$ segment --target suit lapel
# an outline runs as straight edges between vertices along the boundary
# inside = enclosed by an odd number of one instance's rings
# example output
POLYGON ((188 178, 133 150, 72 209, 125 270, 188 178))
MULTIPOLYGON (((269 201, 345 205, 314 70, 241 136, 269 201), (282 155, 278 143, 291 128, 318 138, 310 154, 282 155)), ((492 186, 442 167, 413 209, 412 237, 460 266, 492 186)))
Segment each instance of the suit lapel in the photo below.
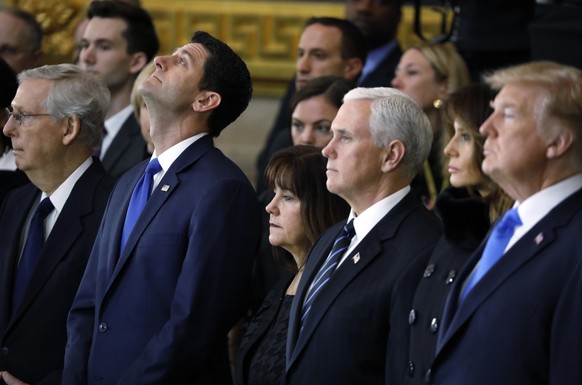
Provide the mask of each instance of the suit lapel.
POLYGON ((31 184, 23 188, 17 190, 11 197, 18 195, 18 199, 10 199, 6 205, 4 210, 5 216, 3 222, 7 224, 7 218, 11 226, 6 226, 2 228, 2 246, 0 262, 0 331, 4 331, 9 323, 12 312, 11 306, 15 273, 18 257, 23 227, 25 226, 27 217, 33 204, 38 201, 41 193, 36 187, 31 184))
POLYGON ((93 210, 93 200, 86 197, 93 195, 101 178, 106 174, 98 162, 94 162, 78 180, 70 194, 44 246, 20 306, 13 314, 11 323, 15 322, 25 309, 30 305, 41 290, 60 262, 67 254, 78 238, 83 234, 85 227, 83 218, 90 214, 93 210))
POLYGON ((337 298, 349 284, 362 271, 383 251, 382 243, 387 240, 393 238, 400 224, 416 204, 413 195, 409 194, 388 213, 372 229, 348 256, 334 274, 329 282, 321 291, 315 299, 308 318, 305 323, 303 332, 299 335, 299 322, 301 315, 301 307, 307 290, 323 262, 327 257, 334 241, 345 222, 335 226, 333 231, 329 231, 321 248, 315 249, 310 255, 310 257, 318 255, 318 263, 310 264, 309 271, 304 272, 304 277, 309 279, 302 279, 297 294, 299 295, 294 302, 290 319, 290 331, 288 341, 294 339, 290 347, 288 342, 287 369, 291 366, 314 333, 325 314, 337 298))
POLYGON ((125 121, 108 148, 102 160, 103 167, 107 170, 109 170, 118 162, 121 157, 123 157, 127 148, 131 146, 136 137, 136 135, 139 131, 138 124, 134 117, 133 112, 125 121))
MULTIPOLYGON (((317 328, 322 319, 337 298, 355 277, 368 266, 371 261, 381 252, 381 244, 376 229, 373 229, 359 245, 353 250, 339 267, 330 280, 321 290, 315 298, 308 317, 305 323, 303 332, 298 336, 296 345, 294 349, 291 362, 296 358, 317 328), (353 259, 356 254, 360 257, 357 263, 353 263, 353 259)), ((308 282, 310 284, 329 253, 333 242, 339 233, 339 231, 332 239, 328 246, 314 274, 312 274, 308 282)), ((299 309, 297 316, 299 320, 301 316, 301 306, 303 303, 304 293, 302 293, 299 309)))
POLYGON ((447 302, 443 319, 443 334, 439 338, 437 346, 437 355, 468 320, 482 303, 508 279, 527 262, 548 247, 556 238, 556 228, 565 225, 570 219, 575 211, 571 209, 571 203, 582 196, 582 189, 560 204, 555 208, 531 229, 515 244, 507 252, 478 283, 467 295, 463 302, 457 305, 457 301, 463 284, 482 254, 485 241, 471 258, 471 262, 463 270, 461 277, 453 288, 447 302))
POLYGON ((128 238, 124 249, 120 254, 119 250, 120 240, 126 213, 133 190, 145 168, 148 161, 143 162, 138 169, 140 170, 132 177, 132 182, 122 197, 122 213, 114 218, 114 223, 115 229, 113 233, 114 245, 109 246, 108 261, 108 271, 111 273, 107 291, 119 275, 123 267, 128 261, 134 253, 135 248, 144 232, 154 219, 156 214, 170 197, 179 187, 179 175, 182 170, 196 162, 204 153, 214 148, 212 139, 208 134, 192 144, 176 159, 152 193, 145 207, 128 238))

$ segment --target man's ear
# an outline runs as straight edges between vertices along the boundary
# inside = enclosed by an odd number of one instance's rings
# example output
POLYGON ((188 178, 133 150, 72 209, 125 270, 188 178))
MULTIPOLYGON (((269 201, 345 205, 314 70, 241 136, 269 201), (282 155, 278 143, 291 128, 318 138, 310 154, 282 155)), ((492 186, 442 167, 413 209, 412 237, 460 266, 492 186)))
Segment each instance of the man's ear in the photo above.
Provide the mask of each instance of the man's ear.
POLYGON ((146 54, 143 52, 137 52, 132 54, 131 55, 131 60, 129 72, 132 74, 139 74, 139 73, 146 65, 148 63, 146 54))
POLYGON ((192 106, 193 109, 198 112, 204 112, 209 111, 216 108, 220 105, 221 101, 221 97, 218 93, 211 91, 203 91, 197 98, 194 102, 192 106))
POLYGON ((572 147, 574 139, 574 135, 572 131, 568 129, 562 129, 558 135, 550 142, 546 150, 546 155, 548 159, 557 158, 565 154, 572 147))
POLYGON ((66 118, 65 126, 63 130, 63 145, 70 145, 80 134, 81 127, 80 118, 76 116, 70 116, 66 118))
POLYGON ((405 145, 402 141, 398 140, 392 140, 386 147, 383 154, 382 167, 382 172, 390 172, 396 169, 401 163, 405 155, 406 151, 405 145))
POLYGON ((344 69, 344 77, 350 80, 356 81, 361 74, 363 67, 363 63, 361 59, 355 57, 353 58, 348 59, 346 65, 344 69))

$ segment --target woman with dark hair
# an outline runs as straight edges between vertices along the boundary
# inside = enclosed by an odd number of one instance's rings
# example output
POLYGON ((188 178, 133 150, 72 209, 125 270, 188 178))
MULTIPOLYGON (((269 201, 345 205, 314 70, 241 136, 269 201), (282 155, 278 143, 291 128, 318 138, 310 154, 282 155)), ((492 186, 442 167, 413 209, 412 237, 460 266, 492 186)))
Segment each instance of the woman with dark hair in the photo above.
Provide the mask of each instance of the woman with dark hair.
POLYGON ((326 187, 326 161, 318 147, 298 145, 278 151, 270 161, 266 170, 266 182, 275 192, 275 196, 265 208, 269 215, 269 241, 274 248, 277 255, 288 258, 287 262, 292 273, 288 276, 281 279, 271 290, 252 320, 248 323, 245 334, 242 340, 235 368, 236 384, 273 384, 280 383, 285 370, 285 353, 290 307, 302 274, 309 250, 323 231, 347 216, 349 212, 348 204, 337 196, 329 192, 326 187))
MULTIPOLYGON (((274 145, 277 150, 289 147, 290 142, 294 145, 311 145, 321 149, 327 145, 331 139, 331 124, 343 102, 343 96, 354 87, 354 83, 342 77, 329 75, 318 77, 310 81, 293 95, 290 103, 291 113, 290 130, 283 133, 286 137, 278 137, 274 145)), ((265 214, 263 218, 263 236, 259 253, 255 261, 254 274, 254 287, 256 298, 253 305, 254 310, 262 301, 270 289, 285 272, 283 266, 272 258, 271 247, 267 240, 268 230, 268 219, 265 214)), ((263 206, 270 202, 273 196, 272 190, 266 189, 259 195, 259 201, 263 206)))
POLYGON ((344 95, 354 87, 354 83, 346 78, 331 75, 329 76, 322 76, 312 80, 294 94, 291 100, 291 138, 294 145, 300 144, 311 145, 321 148, 325 147, 331 139, 331 124, 338 110, 342 104, 344 95))
POLYGON ((436 246, 427 264, 408 271, 418 272, 420 281, 417 288, 399 288, 398 299, 401 311, 398 315, 409 314, 395 321, 400 331, 391 335, 387 363, 387 384, 424 384, 434 357, 441 318, 449 291, 461 267, 485 237, 491 224, 512 206, 513 202, 482 170, 484 136, 479 132, 479 128, 492 111, 489 105, 495 94, 485 84, 472 84, 461 88, 447 97, 442 107, 443 115, 444 154, 448 161, 448 171, 450 175, 450 186, 439 195, 435 209, 443 224, 444 234, 436 246))
POLYGON ((25 174, 16 168, 11 141, 2 131, 9 117, 9 108, 18 88, 17 76, 4 60, 0 58, 0 111, 2 112, 0 115, 0 207, 6 194, 13 189, 29 182, 25 174))

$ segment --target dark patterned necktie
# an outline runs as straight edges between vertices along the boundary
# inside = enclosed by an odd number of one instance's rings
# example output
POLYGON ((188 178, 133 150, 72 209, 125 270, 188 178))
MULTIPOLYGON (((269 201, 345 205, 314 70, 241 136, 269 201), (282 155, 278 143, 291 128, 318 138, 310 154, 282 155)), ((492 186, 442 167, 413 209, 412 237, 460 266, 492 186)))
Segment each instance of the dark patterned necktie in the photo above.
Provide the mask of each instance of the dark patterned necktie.
POLYGON ((342 231, 336 239, 332 247, 332 250, 315 277, 310 289, 308 291, 303 304, 301 315, 301 323, 300 333, 303 329, 304 323, 311 309, 314 300, 321 290, 327 283, 335 271, 341 259, 341 258, 349 247, 352 238, 355 234, 353 223, 353 219, 350 222, 343 226, 342 231))

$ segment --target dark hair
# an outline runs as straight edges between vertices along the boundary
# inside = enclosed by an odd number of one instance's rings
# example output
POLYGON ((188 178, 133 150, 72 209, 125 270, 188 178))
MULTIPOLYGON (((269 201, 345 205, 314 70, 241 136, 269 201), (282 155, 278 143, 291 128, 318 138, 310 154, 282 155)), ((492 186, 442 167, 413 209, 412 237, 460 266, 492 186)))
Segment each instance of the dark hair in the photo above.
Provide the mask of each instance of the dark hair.
POLYGON ((208 119, 208 129, 211 136, 218 137, 223 129, 239 117, 242 112, 246 109, 251 99, 253 89, 249 71, 245 63, 228 45, 207 33, 202 31, 196 31, 190 42, 201 44, 206 50, 208 54, 204 66, 204 74, 200 82, 200 89, 216 92, 221 95, 221 103, 211 113, 208 119))
MULTIPOLYGON (((18 82, 17 77, 13 70, 1 57, 0 60, 0 84, 2 85, 0 88, 0 107, 3 113, 4 109, 10 106, 18 87, 18 82)), ((10 138, 4 135, 0 130, 1 149, 4 151, 11 147, 11 142, 10 138)), ((0 156, 3 154, 0 151, 0 156)))
POLYGON ((514 203, 495 182, 482 172, 481 165, 484 159, 483 150, 485 138, 479 131, 480 126, 489 116, 493 112, 490 104, 496 93, 489 87, 482 83, 474 83, 460 88, 449 95, 442 105, 444 129, 443 134, 443 147, 447 144, 454 135, 454 121, 457 120, 467 131, 473 139, 473 162, 476 166, 483 181, 482 185, 469 187, 470 192, 476 188, 488 192, 482 198, 490 204, 490 218, 492 222, 514 203))
POLYGON ((12 7, 0 6, 0 13, 6 13, 11 15, 21 20, 26 23, 29 36, 32 46, 26 48, 31 50, 29 52, 33 52, 41 48, 42 43, 43 33, 42 29, 40 25, 33 14, 21 9, 12 7))
MULTIPOLYGON (((329 192, 326 186, 326 160, 318 147, 303 145, 297 145, 280 150, 273 155, 267 166, 265 174, 266 184, 272 188, 276 186, 291 191, 301 203, 301 222, 306 234, 305 247, 306 254, 317 239, 325 230, 349 215, 349 205, 338 196, 329 192)), ((299 261, 299 269, 303 266, 306 261, 299 261)))
POLYGON ((292 96, 290 103, 290 110, 292 113, 301 101, 309 99, 313 97, 323 95, 326 100, 331 104, 335 106, 339 109, 343 102, 344 95, 351 89, 355 87, 355 83, 354 82, 343 77, 330 75, 325 75, 313 79, 307 83, 292 96))
POLYGON ((320 24, 325 26, 338 28, 342 32, 341 47, 341 57, 345 60, 356 57, 362 61, 362 64, 365 64, 368 49, 365 37, 355 24, 345 19, 341 19, 332 17, 311 17, 305 22, 305 27, 315 24, 320 24))
POLYGON ((122 1, 92 1, 89 6, 86 16, 90 19, 94 17, 105 18, 118 18, 122 19, 126 22, 127 28, 122 34, 127 42, 127 52, 131 54, 139 52, 144 52, 147 57, 147 61, 151 61, 158 51, 160 46, 154 25, 151 17, 145 9, 122 1))

